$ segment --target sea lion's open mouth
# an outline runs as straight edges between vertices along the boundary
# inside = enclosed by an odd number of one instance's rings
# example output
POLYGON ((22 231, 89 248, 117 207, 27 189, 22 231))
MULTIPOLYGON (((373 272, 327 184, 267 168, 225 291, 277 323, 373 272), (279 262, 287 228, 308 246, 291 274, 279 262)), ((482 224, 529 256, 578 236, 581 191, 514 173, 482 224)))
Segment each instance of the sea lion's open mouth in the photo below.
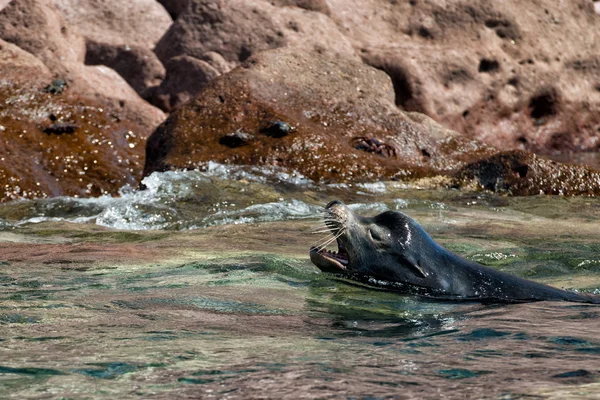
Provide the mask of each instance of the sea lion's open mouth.
POLYGON ((324 248, 319 249, 313 246, 310 250, 310 259, 318 268, 325 272, 338 273, 346 271, 349 263, 349 256, 342 242, 337 238, 338 252, 330 251, 324 248))

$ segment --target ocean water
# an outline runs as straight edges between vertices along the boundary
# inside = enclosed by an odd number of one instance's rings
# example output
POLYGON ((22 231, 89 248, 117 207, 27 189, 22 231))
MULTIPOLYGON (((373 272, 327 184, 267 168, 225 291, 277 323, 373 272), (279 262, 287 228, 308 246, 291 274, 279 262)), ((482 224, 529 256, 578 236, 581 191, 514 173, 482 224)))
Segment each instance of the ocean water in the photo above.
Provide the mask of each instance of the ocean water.
POLYGON ((468 258, 507 272, 560 287, 593 293, 600 290, 600 200, 593 198, 543 197, 514 198, 433 188, 425 182, 413 186, 390 181, 356 185, 320 185, 298 174, 274 170, 209 164, 201 171, 155 173, 144 180, 145 190, 123 189, 120 196, 88 199, 65 198, 19 201, 0 205, 0 397, 12 399, 71 398, 167 399, 188 398, 336 398, 359 399, 408 398, 474 398, 507 399, 530 398, 600 398, 600 306, 557 302, 504 305, 434 301, 354 285, 321 272, 309 262, 308 248, 325 235, 312 233, 322 226, 322 207, 330 200, 341 199, 359 214, 372 215, 388 209, 403 211, 418 221, 439 243, 468 258))

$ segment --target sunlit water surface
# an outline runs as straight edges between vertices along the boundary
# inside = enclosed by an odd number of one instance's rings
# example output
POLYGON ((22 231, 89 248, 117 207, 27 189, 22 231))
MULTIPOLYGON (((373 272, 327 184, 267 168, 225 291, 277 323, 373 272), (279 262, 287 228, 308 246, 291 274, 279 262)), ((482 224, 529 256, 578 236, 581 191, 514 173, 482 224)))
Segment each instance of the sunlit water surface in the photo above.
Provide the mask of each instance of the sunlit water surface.
POLYGON ((561 287, 596 293, 600 287, 600 201, 593 198, 536 197, 514 198, 407 186, 393 182, 349 186, 316 184, 302 177, 281 172, 210 164, 204 172, 164 173, 145 178, 146 191, 123 190, 121 198, 76 199, 72 198, 16 202, 0 206, 0 398, 133 398, 156 399, 197 398, 343 398, 356 399, 399 398, 600 398, 600 306, 557 302, 512 305, 436 302, 354 286, 320 273, 308 260, 308 246, 323 237, 310 232, 321 225, 321 207, 335 197, 351 205, 358 213, 372 214, 388 209, 401 210, 419 221, 436 240, 457 253, 495 268, 561 287))

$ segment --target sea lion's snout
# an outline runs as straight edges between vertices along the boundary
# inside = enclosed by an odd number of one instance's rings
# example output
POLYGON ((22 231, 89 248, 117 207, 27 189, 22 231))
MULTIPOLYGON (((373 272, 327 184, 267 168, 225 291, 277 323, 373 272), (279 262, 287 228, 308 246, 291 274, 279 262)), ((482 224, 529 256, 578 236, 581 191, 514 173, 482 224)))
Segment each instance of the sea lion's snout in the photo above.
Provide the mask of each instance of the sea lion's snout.
POLYGON ((333 238, 318 246, 311 247, 309 254, 312 262, 323 271, 328 272, 338 273, 346 271, 349 265, 349 256, 346 250, 345 240, 347 233, 347 223, 351 212, 340 200, 334 200, 327 204, 325 211, 324 221, 333 236, 333 238), (338 251, 328 251, 325 247, 333 241, 337 242, 338 247, 338 251))
POLYGON ((330 209, 336 206, 342 206, 344 205, 341 201, 337 200, 333 200, 327 204, 325 208, 328 209, 330 209))

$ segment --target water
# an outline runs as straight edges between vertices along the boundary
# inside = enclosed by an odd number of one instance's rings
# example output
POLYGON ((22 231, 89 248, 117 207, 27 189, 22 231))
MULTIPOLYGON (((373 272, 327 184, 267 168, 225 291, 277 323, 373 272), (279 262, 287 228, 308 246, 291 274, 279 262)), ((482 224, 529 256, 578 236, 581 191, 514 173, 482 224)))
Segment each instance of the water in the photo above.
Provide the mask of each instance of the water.
POLYGON ((391 182, 363 185, 317 185, 300 176, 285 175, 281 171, 235 168, 212 164, 203 172, 156 174, 146 179, 147 191, 124 190, 121 198, 76 199, 72 198, 18 202, 0 205, 0 393, 2 398, 133 398, 156 399, 193 398, 489 398, 494 399, 541 398, 598 398, 600 394, 600 306, 554 302, 513 305, 437 302, 350 285, 322 274, 308 261, 308 248, 317 238, 310 231, 320 223, 319 208, 334 197, 347 202, 359 213, 372 214, 387 209, 398 209, 418 220, 435 239, 466 257, 505 271, 561 287, 596 293, 600 288, 600 203, 597 199, 553 197, 511 198, 438 189, 422 189, 391 182))

